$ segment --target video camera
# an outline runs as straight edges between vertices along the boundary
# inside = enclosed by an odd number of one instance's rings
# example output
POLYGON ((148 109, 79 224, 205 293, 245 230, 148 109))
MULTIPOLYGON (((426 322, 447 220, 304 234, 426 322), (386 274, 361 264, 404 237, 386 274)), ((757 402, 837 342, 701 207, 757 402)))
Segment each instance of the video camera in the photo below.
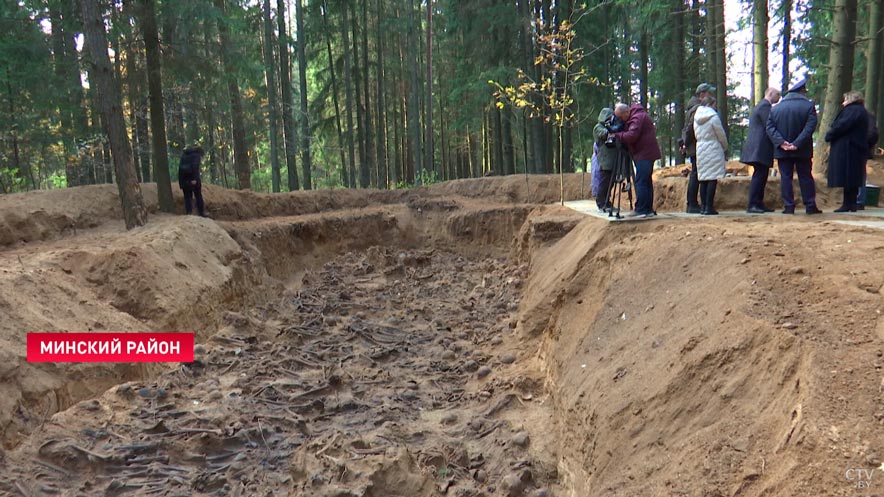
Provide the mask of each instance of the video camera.
POLYGON ((624 125, 615 115, 611 115, 603 124, 607 130, 609 134, 605 141, 605 146, 609 148, 615 147, 616 142, 616 138, 610 135, 613 133, 619 132, 623 130, 624 125))

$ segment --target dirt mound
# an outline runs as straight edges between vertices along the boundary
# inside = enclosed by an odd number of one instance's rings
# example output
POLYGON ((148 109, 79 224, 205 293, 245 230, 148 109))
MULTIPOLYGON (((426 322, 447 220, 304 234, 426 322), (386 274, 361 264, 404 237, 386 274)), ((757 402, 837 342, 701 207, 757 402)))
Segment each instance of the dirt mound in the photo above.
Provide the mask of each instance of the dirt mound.
POLYGON ((79 400, 99 393, 122 379, 142 377, 151 370, 139 365, 111 364, 29 364, 24 361, 25 332, 48 331, 190 331, 207 334, 218 320, 221 308, 237 308, 249 302, 249 292, 261 279, 240 247, 215 223, 195 216, 157 220, 122 237, 111 231, 77 237, 78 244, 54 243, 35 251, 30 248, 0 253, 0 305, 4 318, 0 322, 0 359, 3 381, 0 385, 0 424, 5 445, 16 443, 29 429, 43 422, 55 412, 79 400))
MULTIPOLYGON (((293 216, 419 202, 428 203, 428 210, 443 210, 457 199, 475 200, 503 205, 521 205, 553 204, 561 200, 559 175, 509 176, 456 180, 410 190, 324 190, 271 194, 226 189, 211 185, 204 185, 204 192, 209 211, 214 219, 231 221, 293 216)), ((94 185, 57 190, 40 191, 0 196, 0 248, 67 236, 108 223, 119 226, 122 217, 116 187, 112 185, 94 185)), ((684 209, 687 179, 679 174, 683 166, 659 169, 655 173, 655 208, 660 211, 679 211, 684 209)), ((721 181, 717 201, 721 209, 744 209, 748 192, 748 179, 742 164, 732 160, 728 169, 741 175, 721 181)), ((566 174, 564 188, 566 201, 591 197, 591 174, 566 174)), ((840 188, 830 201, 824 178, 818 178, 818 203, 825 208, 840 202, 840 188)), ((142 184, 146 204, 151 213, 157 213, 156 184, 142 184)), ((884 162, 869 161, 869 181, 884 184, 884 162)), ((765 195, 771 205, 779 205, 779 178, 771 178, 765 195)), ((173 188, 178 215, 183 213, 183 201, 180 190, 173 188)), ((421 207, 414 203, 415 210, 421 207)))
POLYGON ((874 428, 879 425, 882 340, 880 313, 884 275, 880 262, 884 247, 877 232, 830 224, 783 223, 768 232, 757 222, 738 221, 688 224, 660 223, 655 226, 619 226, 600 231, 591 218, 532 261, 518 330, 529 344, 542 336, 541 361, 546 366, 556 411, 564 414, 557 420, 563 485, 587 495, 851 495, 857 482, 844 480, 847 468, 877 468, 884 437, 874 428))
MULTIPOLYGON (((683 163, 654 170, 653 176, 654 180, 670 177, 687 177, 691 170, 691 163, 683 163)), ((752 167, 742 163, 737 160, 727 161, 726 168, 727 174, 734 176, 752 176, 752 167)))

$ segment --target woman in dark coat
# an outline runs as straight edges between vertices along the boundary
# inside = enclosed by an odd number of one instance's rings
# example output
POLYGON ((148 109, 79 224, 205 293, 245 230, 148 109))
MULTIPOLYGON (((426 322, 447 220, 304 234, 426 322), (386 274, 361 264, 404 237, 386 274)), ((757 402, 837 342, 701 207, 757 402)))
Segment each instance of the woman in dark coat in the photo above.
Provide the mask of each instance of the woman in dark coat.
POLYGON ((842 206, 834 212, 856 212, 857 208, 856 200, 860 187, 863 183, 868 151, 868 115, 863 104, 863 98, 861 93, 852 91, 844 94, 843 107, 826 134, 825 141, 831 143, 828 170, 828 187, 840 187, 844 189, 842 206))

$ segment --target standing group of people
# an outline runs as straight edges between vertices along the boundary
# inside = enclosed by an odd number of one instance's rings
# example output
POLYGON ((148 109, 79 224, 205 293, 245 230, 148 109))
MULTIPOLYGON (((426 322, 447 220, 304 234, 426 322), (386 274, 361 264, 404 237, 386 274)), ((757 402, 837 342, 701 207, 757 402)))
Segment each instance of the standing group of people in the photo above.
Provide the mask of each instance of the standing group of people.
MULTIPOLYGON (((613 109, 607 108, 602 110, 594 130, 595 144, 594 162, 598 165, 600 180, 596 195, 597 206, 602 211, 609 211, 614 208, 608 200, 608 189, 613 182, 610 174, 618 157, 633 161, 635 165, 634 183, 636 196, 635 209, 628 217, 646 218, 657 215, 654 209, 654 191, 652 177, 654 162, 663 157, 656 136, 656 128, 647 111, 639 104, 627 105, 619 102, 613 109)), ((716 107, 714 86, 704 83, 699 85, 686 110, 687 123, 679 141, 680 150, 691 158, 692 167, 688 190, 688 212, 706 215, 717 215, 714 204, 718 180, 726 175, 726 151, 728 147, 728 140, 716 107)))
MULTIPOLYGON (((794 214, 795 204, 792 182, 793 173, 797 172, 803 201, 807 214, 821 213, 816 204, 814 180, 812 174, 813 145, 812 136, 817 124, 817 114, 814 104, 806 95, 806 79, 794 85, 780 101, 780 92, 775 89, 768 89, 763 100, 752 110, 748 135, 741 156, 741 162, 752 165, 753 171, 747 212, 756 213, 773 212, 763 203, 764 191, 773 159, 777 160, 781 178, 781 193, 784 205, 783 214, 794 214)), ((865 109, 862 93, 852 91, 845 94, 840 112, 829 128, 824 139, 831 144, 827 173, 828 187, 844 189, 842 205, 834 212, 853 212, 864 209, 866 173, 866 163, 873 155, 879 137, 875 116, 865 109)))
POLYGON ((753 166, 753 176, 751 181, 747 213, 773 212, 764 203, 764 191, 773 159, 777 159, 781 180, 781 194, 784 205, 783 214, 794 214, 796 205, 793 188, 793 177, 797 173, 804 207, 807 215, 819 214, 823 212, 816 206, 816 189, 812 173, 813 145, 813 134, 819 121, 814 103, 808 98, 805 79, 792 86, 781 100, 779 90, 768 89, 763 100, 755 107, 750 115, 749 131, 741 155, 742 162, 753 166))
MULTIPOLYGON (((740 161, 753 166, 747 209, 748 213, 761 214, 775 211, 764 203, 764 194, 771 167, 776 158, 781 179, 781 192, 785 214, 794 214, 796 206, 792 180, 797 173, 804 208, 808 215, 821 214, 816 202, 816 188, 812 174, 813 136, 818 120, 815 104, 807 96, 807 79, 792 85, 783 97, 778 89, 770 88, 765 92, 764 98, 751 112, 747 137, 741 152, 740 161)), ((661 158, 655 126, 643 106, 619 103, 613 108, 603 108, 594 130, 596 143, 594 160, 600 169, 600 187, 596 196, 598 208, 603 211, 613 209, 607 197, 616 158, 634 161, 636 202, 632 217, 654 216, 652 174, 654 162, 661 158)), ((690 158, 691 165, 687 193, 687 214, 718 215, 714 205, 718 180, 726 176, 728 138, 716 108, 715 87, 707 83, 701 83, 686 106, 686 122, 679 140, 679 151, 690 158)), ((867 159, 872 157, 879 135, 875 116, 865 109, 861 92, 849 92, 844 95, 841 110, 825 135, 825 140, 831 144, 828 172, 828 187, 844 189, 843 203, 835 212, 854 212, 864 208, 867 159)))

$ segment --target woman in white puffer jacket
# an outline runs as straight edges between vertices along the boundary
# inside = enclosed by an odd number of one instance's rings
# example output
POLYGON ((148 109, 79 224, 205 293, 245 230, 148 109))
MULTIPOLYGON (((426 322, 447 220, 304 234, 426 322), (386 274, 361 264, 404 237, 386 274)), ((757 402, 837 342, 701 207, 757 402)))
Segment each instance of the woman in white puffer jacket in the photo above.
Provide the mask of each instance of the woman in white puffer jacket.
POLYGON ((698 178, 700 183, 701 215, 717 215, 718 213, 714 208, 714 200, 718 179, 725 177, 726 173, 726 161, 725 152, 728 146, 727 137, 716 109, 714 97, 709 96, 703 99, 694 116, 694 133, 696 137, 697 161, 698 178))

